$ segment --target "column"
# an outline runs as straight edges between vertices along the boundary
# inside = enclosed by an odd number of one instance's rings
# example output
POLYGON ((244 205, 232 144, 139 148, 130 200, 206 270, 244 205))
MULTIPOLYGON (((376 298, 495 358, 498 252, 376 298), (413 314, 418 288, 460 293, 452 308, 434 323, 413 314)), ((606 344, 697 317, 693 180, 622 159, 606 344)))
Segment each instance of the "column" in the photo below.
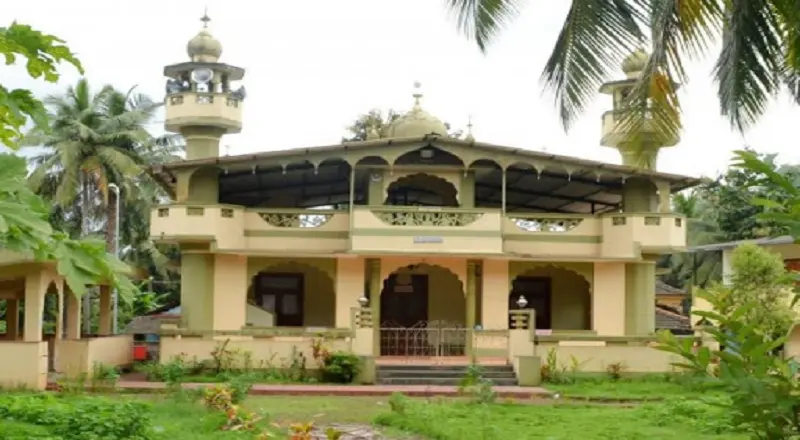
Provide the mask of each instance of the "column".
POLYGON ((466 170, 462 176, 458 195, 459 199, 460 207, 465 208, 474 208, 475 198, 475 176, 474 171, 466 170))
POLYGON ((67 288, 65 288, 65 292, 64 294, 66 302, 66 321, 67 325, 66 332, 66 339, 80 339, 81 335, 81 301, 76 295, 67 288))
POLYGON ((595 263, 593 271, 593 290, 591 294, 592 318, 592 329, 600 336, 624 336, 626 327, 626 272, 625 263, 612 263, 595 263))
POLYGON ((214 254, 212 267, 213 285, 208 294, 207 301, 210 305, 211 321, 205 330, 224 331, 240 331, 247 324, 247 294, 249 281, 247 277, 247 257, 243 255, 227 254, 214 254))
POLYGON ((6 299, 6 331, 9 340, 17 340, 19 336, 19 319, 20 299, 6 299))
POLYGON ((473 335, 476 322, 476 278, 477 262, 473 261, 467 261, 466 298, 466 311, 465 324, 467 335, 466 356, 472 356, 474 344, 473 335))
POLYGON ((38 271, 36 273, 27 275, 25 279, 25 298, 24 311, 25 315, 23 341, 27 342, 41 342, 43 327, 42 319, 44 308, 44 297, 47 287, 46 281, 38 271))
POLYGON ((508 329, 508 300, 510 292, 509 267, 509 260, 483 260, 482 283, 482 315, 483 328, 487 330, 493 330, 508 329))
POLYGON ((648 262, 626 263, 625 269, 626 299, 625 303, 626 317, 625 335, 645 335, 652 334, 655 329, 655 262, 647 261, 648 262))
POLYGON ((99 290, 99 307, 98 329, 97 334, 103 336, 111 334, 112 328, 112 320, 113 318, 111 309, 112 307, 112 298, 111 289, 107 286, 102 286, 99 290))
POLYGON ((64 286, 63 288, 64 282, 58 283, 57 304, 56 326, 55 335, 55 340, 59 340, 63 339, 65 330, 64 325, 64 318, 65 314, 64 303, 64 286))
POLYGON ((211 254, 182 253, 181 258, 181 327, 191 330, 204 331, 211 330, 213 325, 213 317, 211 301, 214 287, 214 260, 211 254))
POLYGON ((374 338, 373 343, 373 352, 375 356, 380 356, 380 336, 381 318, 380 313, 381 307, 380 303, 381 291, 381 264, 380 259, 368 259, 369 275, 369 297, 372 310, 374 338))
POLYGON ((335 324, 336 328, 350 328, 351 324, 351 308, 360 306, 358 300, 363 295, 367 295, 364 291, 365 285, 365 260, 359 257, 357 258, 337 258, 336 263, 335 298, 336 309, 335 314, 335 324))

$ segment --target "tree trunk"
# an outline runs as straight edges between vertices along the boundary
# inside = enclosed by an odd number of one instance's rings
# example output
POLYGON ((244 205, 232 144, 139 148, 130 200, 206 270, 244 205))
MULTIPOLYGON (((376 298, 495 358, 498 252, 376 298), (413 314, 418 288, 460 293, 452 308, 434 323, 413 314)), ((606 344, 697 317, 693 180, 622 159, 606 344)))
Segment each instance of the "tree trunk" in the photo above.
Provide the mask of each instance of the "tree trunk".
MULTIPOLYGON (((80 176, 80 189, 81 229, 81 238, 85 237, 89 234, 90 226, 90 200, 89 196, 90 190, 87 177, 83 172, 80 176)), ((91 313, 92 289, 89 289, 82 298, 83 332, 87 334, 91 334, 91 313)))
MULTIPOLYGON (((108 191, 108 198, 106 206, 106 216, 107 220, 105 237, 106 239, 106 248, 109 253, 113 255, 117 254, 116 243, 116 231, 118 219, 118 213, 116 208, 118 195, 113 191, 108 191)), ((111 287, 107 284, 100 286, 100 296, 105 297, 112 294, 111 287)), ((112 306, 112 311, 106 310, 111 315, 101 314, 101 316, 110 316, 113 321, 113 307, 116 307, 115 301, 112 300, 107 302, 112 306)), ((112 333, 115 327, 113 322, 108 326, 112 333)))

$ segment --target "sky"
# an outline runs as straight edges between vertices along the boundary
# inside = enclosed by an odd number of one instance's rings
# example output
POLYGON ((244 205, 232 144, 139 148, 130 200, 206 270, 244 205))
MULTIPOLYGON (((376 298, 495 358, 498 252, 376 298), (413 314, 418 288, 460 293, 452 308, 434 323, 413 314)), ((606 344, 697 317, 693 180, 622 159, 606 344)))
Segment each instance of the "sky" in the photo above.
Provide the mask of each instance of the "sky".
MULTIPOLYGON (((471 115, 477 141, 619 163, 619 153, 600 145, 601 114, 612 106, 610 96, 600 95, 567 133, 561 125, 552 95, 544 91, 540 76, 565 17, 569 1, 532 1, 485 55, 459 33, 440 0, 296 0, 288 2, 228 0, 189 1, 26 0, 6 3, 0 11, 0 24, 16 20, 63 38, 82 61, 88 78, 97 89, 107 83, 126 90, 133 86, 157 100, 164 98, 163 66, 187 61, 186 44, 199 30, 205 5, 212 20, 209 30, 223 44, 222 62, 247 69, 243 83, 247 90, 242 133, 224 137, 222 150, 234 154, 333 144, 340 140, 350 122, 372 108, 408 110, 414 81, 422 82, 423 108, 456 128, 463 128, 471 115)), ((800 163, 800 148, 795 147, 800 110, 786 97, 779 97, 756 126, 743 135, 733 130, 719 112, 712 72, 713 58, 688 64, 690 83, 683 85, 684 130, 681 143, 660 153, 658 170, 695 176, 713 176, 729 164, 732 151, 748 145, 762 152, 778 153, 780 162, 800 163)), ((79 78, 77 70, 64 66, 59 84, 49 84, 28 78, 23 68, 1 67, 0 83, 7 87, 32 89, 39 97, 60 92, 79 78)), ((163 115, 151 128, 162 133, 163 115)))

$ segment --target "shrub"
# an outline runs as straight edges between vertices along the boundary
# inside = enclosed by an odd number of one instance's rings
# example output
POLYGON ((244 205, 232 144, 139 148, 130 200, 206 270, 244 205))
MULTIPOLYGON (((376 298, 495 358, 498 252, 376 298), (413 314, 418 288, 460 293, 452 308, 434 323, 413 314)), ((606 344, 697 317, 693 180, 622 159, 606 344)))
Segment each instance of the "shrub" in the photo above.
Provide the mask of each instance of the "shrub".
POLYGON ((142 402, 120 400, 116 401, 98 398, 76 398, 58 399, 51 395, 30 394, 26 395, 0 395, 0 419, 4 424, 8 421, 20 422, 45 427, 52 433, 53 437, 65 440, 110 439, 151 440, 152 436, 149 404, 142 402))
POLYGON ((118 371, 115 367, 109 366, 99 362, 95 362, 92 369, 91 384, 93 389, 98 390, 112 390, 116 388, 120 375, 118 371))
POLYGON ((352 383, 360 371, 360 361, 359 357, 351 353, 343 352, 342 351, 331 353, 325 358, 322 368, 322 376, 324 381, 336 383, 352 383))
POLYGON ((244 375, 235 376, 230 379, 226 385, 230 390, 232 403, 235 404, 241 403, 247 396, 252 388, 253 384, 255 381, 252 376, 246 374, 244 375))
POLYGON ((613 381, 617 381, 621 379, 623 374, 626 368, 624 364, 620 362, 614 362, 616 363, 611 363, 606 366, 606 372, 609 378, 613 381))

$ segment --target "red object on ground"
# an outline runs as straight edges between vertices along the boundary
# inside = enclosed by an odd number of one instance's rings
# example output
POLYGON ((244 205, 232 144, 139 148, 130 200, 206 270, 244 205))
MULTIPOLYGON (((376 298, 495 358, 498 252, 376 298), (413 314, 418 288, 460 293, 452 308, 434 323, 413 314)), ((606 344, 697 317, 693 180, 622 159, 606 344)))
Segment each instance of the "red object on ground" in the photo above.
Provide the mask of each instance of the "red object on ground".
POLYGON ((147 346, 143 345, 135 345, 133 348, 133 357, 134 361, 146 361, 148 358, 148 353, 147 346))

